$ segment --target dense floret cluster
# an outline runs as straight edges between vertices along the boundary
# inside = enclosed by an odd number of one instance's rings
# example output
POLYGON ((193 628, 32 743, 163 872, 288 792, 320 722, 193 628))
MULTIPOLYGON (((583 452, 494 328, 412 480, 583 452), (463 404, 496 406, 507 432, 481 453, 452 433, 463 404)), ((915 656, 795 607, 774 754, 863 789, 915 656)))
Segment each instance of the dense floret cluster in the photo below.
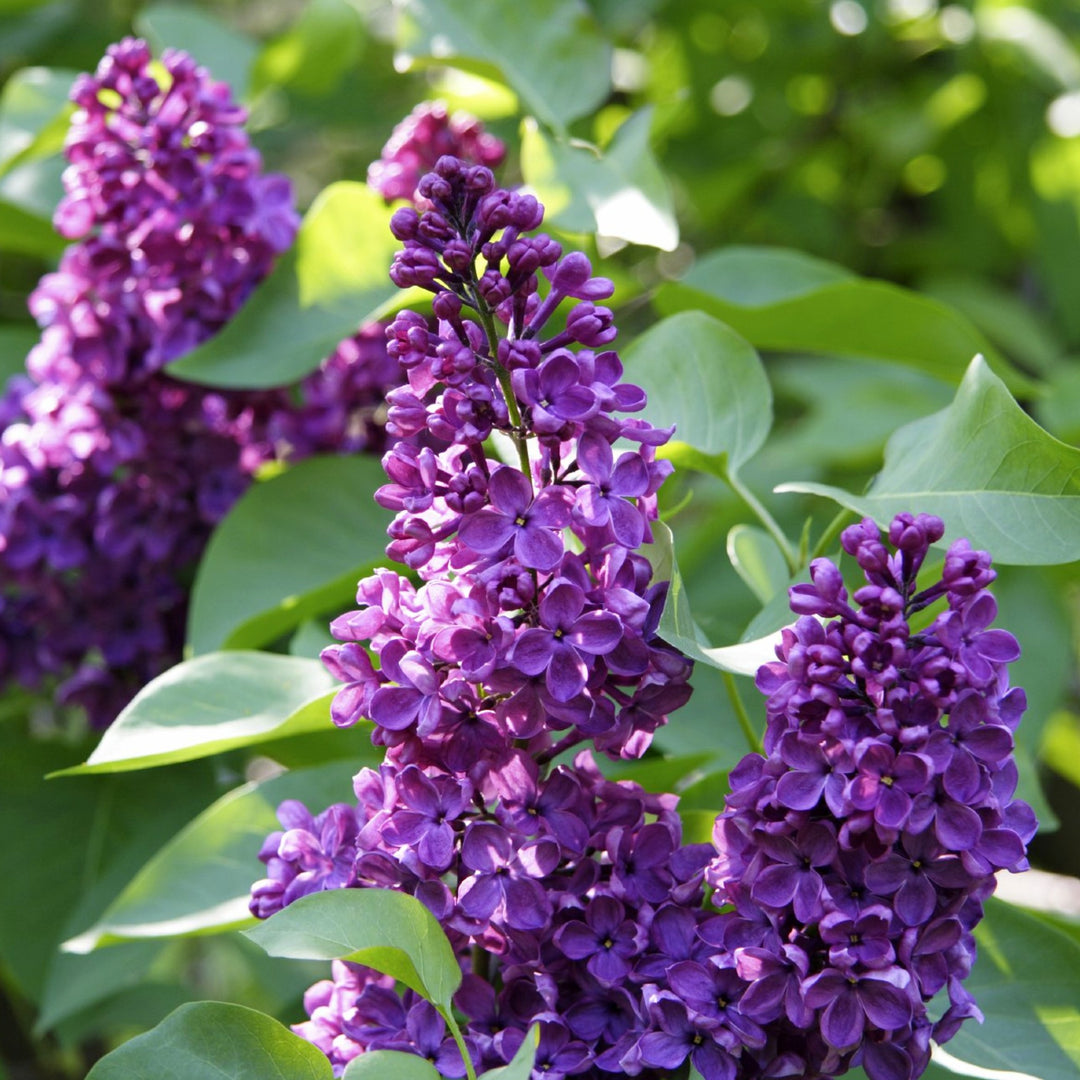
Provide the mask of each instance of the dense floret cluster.
MULTIPOLYGON (((27 375, 13 380, 0 402, 0 681, 50 689, 60 703, 82 706, 95 726, 108 724, 137 689, 180 658, 191 576, 210 534, 264 463, 316 454, 384 449, 385 393, 402 379, 379 324, 361 329, 295 389, 215 392, 170 378, 163 367, 222 328, 294 238, 298 223, 287 178, 264 172, 242 126, 246 115, 229 93, 183 52, 165 51, 157 68, 144 41, 128 39, 110 48, 95 74, 79 76, 70 95, 77 106, 66 148, 65 194, 54 217, 57 229, 72 241, 56 272, 45 276, 29 301, 43 334, 27 360, 27 375)), ((468 145, 488 148, 481 128, 460 121, 468 145)))
POLYGON ((811 564, 812 583, 792 588, 792 608, 802 617, 784 633, 778 661, 759 670, 757 685, 769 697, 765 756, 749 755, 731 772, 732 793, 713 833, 719 854, 707 873, 716 903, 734 906, 722 943, 737 974, 749 984, 740 1006, 748 1017, 769 1026, 776 1054, 788 1056, 799 1075, 835 1075, 860 1062, 873 1080, 905 1080, 924 1071, 932 1039, 943 1044, 978 1007, 962 985, 976 956, 972 934, 997 871, 1026 869, 1025 845, 1037 828, 1030 806, 1014 797, 1017 781, 1012 737, 1026 704, 1023 690, 1010 687, 1006 665, 1020 654, 1011 634, 990 627, 998 609, 986 586, 995 578, 988 555, 959 540, 949 548, 939 582, 920 590, 915 576, 944 525, 931 515, 901 515, 890 524, 887 547, 871 519, 843 531, 842 546, 857 562, 867 581, 849 600, 838 567, 824 558, 811 564), (948 1008, 932 1019, 927 1005, 944 990, 948 1008), (924 611, 941 600, 945 608, 931 620, 924 611))

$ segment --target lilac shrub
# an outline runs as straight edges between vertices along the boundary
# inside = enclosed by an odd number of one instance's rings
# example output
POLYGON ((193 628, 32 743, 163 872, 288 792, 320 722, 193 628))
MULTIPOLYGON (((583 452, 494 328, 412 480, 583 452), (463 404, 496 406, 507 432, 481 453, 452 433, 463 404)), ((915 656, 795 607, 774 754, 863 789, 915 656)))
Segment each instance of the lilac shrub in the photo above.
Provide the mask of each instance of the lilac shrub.
MULTIPOLYGON (((899 516, 890 529, 891 554, 869 520, 844 532, 843 542, 868 575, 851 608, 836 566, 815 560, 812 584, 791 591, 798 621, 758 679, 769 700, 766 752, 739 763, 713 845, 683 844, 675 797, 604 779, 591 753, 639 758, 659 725, 689 698, 690 663, 655 636, 666 589, 637 549, 650 540, 658 489, 671 469, 655 452, 671 435, 627 414, 645 408, 644 392, 622 381, 606 279, 540 232, 544 211, 530 195, 496 189, 488 169, 444 157, 418 187, 424 203, 395 213, 394 282, 431 290, 439 327, 406 310, 387 331, 408 381, 388 395, 390 432, 427 441, 397 443, 386 455, 379 504, 396 511, 387 552, 421 583, 384 568, 358 584, 358 608, 335 619, 324 662, 343 683, 330 712, 341 728, 369 718, 386 761, 355 776, 354 799, 313 815, 300 803, 286 802, 260 854, 268 875, 252 887, 251 911, 262 919, 309 893, 343 887, 400 889, 420 899, 441 923, 461 960, 465 980, 455 1000, 474 1069, 507 1063, 534 1022, 541 1032, 534 1077, 672 1076, 691 1063, 706 1080, 840 1074, 861 1063, 875 1080, 909 1080, 925 1068, 931 1036, 944 1042, 977 1007, 960 985, 975 956, 971 933, 998 868, 1021 869, 1035 820, 1016 799, 1011 733, 1025 704, 1004 670, 1019 651, 1011 635, 988 627, 995 614, 988 557, 959 542, 950 549, 941 583, 918 592, 914 577, 943 526, 936 518, 899 516), (907 622, 941 599, 947 609, 922 630, 907 622), (944 988, 949 1006, 933 1020, 926 1005, 944 988)), ((304 999, 310 1019, 294 1029, 327 1053, 337 1076, 360 1053, 387 1048, 421 1054, 449 1078, 467 1074, 461 1051, 429 1004, 368 969, 341 961, 304 999)))
MULTIPOLYGON (((265 463, 324 453, 380 452, 386 444, 384 394, 401 380, 381 325, 364 326, 294 390, 218 391, 176 381, 162 367, 221 329, 294 239, 298 223, 287 178, 266 173, 243 128, 246 112, 188 54, 166 49, 157 71, 145 42, 130 38, 110 48, 95 74, 79 77, 71 93, 76 109, 66 147, 65 194, 54 217, 57 230, 74 242, 29 299, 43 336, 27 360, 27 374, 12 381, 0 402, 0 564, 0 682, 50 688, 61 704, 82 706, 95 726, 107 725, 139 687, 181 658, 190 580, 211 533, 265 463)), ((491 155, 491 142, 476 122, 460 121, 446 136, 491 155)))

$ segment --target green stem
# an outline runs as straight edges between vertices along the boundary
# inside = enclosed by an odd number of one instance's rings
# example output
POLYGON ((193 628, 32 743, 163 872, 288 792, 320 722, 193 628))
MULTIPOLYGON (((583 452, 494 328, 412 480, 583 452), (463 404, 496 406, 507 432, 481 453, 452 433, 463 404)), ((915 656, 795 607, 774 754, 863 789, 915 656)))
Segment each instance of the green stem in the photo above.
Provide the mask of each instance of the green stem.
POLYGON ((460 1029, 450 1009, 440 1009, 439 1010, 447 1024, 462 1056, 466 1071, 468 1080, 477 1080, 477 1075, 460 1029))
POLYGON ((849 518, 851 511, 846 508, 842 508, 830 522, 815 545, 810 555, 810 560, 822 556, 831 546, 839 533, 844 523, 849 518))
POLYGON ((499 362, 497 358, 499 339, 493 316, 490 310, 480 297, 476 296, 476 309, 483 324, 488 341, 492 364, 498 378, 507 406, 509 418, 514 429, 513 439, 517 447, 521 470, 532 485, 532 477, 531 465, 525 439, 521 434, 521 415, 513 389, 510 374, 499 362))
POLYGON ((758 518, 775 541, 785 560, 790 574, 794 574, 799 568, 797 556, 788 539, 767 509, 756 497, 737 477, 731 470, 724 468, 721 474, 722 479, 731 487, 732 491, 746 503, 758 518))
POLYGON ((755 753, 762 753, 763 749, 761 741, 754 729, 740 696, 734 676, 729 672, 724 671, 722 674, 726 689, 734 710, 737 721, 751 751, 755 753))

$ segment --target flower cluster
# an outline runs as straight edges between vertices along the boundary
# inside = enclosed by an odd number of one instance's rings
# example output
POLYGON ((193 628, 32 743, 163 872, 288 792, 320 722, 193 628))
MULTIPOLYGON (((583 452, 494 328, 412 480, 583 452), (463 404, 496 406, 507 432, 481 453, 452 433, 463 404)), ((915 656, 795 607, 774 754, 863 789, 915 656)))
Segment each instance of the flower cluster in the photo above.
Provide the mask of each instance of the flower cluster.
MULTIPOLYGON (((298 223, 287 178, 265 173, 243 129, 244 111, 187 54, 166 50, 157 69, 144 42, 128 39, 111 47, 94 75, 80 76, 71 92, 77 108, 67 143, 66 192, 54 218, 57 229, 72 241, 55 273, 45 275, 29 302, 43 334, 27 360, 28 375, 13 380, 0 402, 0 562, 0 683, 49 684, 60 703, 82 706, 95 726, 109 724, 136 689, 180 658, 190 579, 211 532, 266 461, 384 448, 385 392, 400 381, 400 368, 388 354, 382 325, 363 327, 294 390, 212 391, 171 379, 162 367, 225 325, 294 237, 298 223)), ((464 124, 469 144, 487 145, 476 124, 464 124)))
POLYGON ((713 833, 719 854, 707 873, 718 903, 730 905, 722 941, 726 965, 747 983, 741 1012, 769 1029, 768 1058, 799 1075, 836 1075, 860 1063, 873 1080, 906 1080, 924 1071, 932 1039, 945 1043, 965 1018, 981 1015, 962 983, 976 955, 972 932, 998 871, 1026 869, 1025 846, 1037 827, 1030 807, 1013 797, 1017 781, 1012 737, 1026 704, 1023 690, 1009 686, 1006 664, 1019 656, 1018 644, 1007 631, 990 628, 996 613, 989 556, 960 539, 948 549, 940 581, 920 591, 915 579, 930 547, 945 532, 939 518, 901 514, 888 527, 889 549, 871 519, 844 530, 842 543, 867 580, 849 601, 838 567, 824 558, 811 564, 812 583, 791 589, 792 609, 801 616, 778 648, 778 661, 759 670, 757 685, 769 697, 765 756, 749 755, 731 773, 732 792, 713 833), (942 1014, 932 1019, 927 1004, 943 990, 949 1003, 942 1014), (940 600, 945 608, 931 620, 926 609, 940 600))
MULTIPOLYGON (((658 488, 671 469, 654 452, 671 434, 621 414, 644 407, 644 392, 622 381, 611 312, 596 303, 611 294, 611 282, 593 276, 588 260, 536 232, 544 212, 532 196, 496 188, 489 169, 444 156, 418 186, 427 209, 402 208, 391 225, 403 245, 390 273, 397 284, 431 290, 439 327, 407 311, 389 327, 390 352, 402 365, 407 383, 389 394, 388 431, 402 438, 383 458, 389 481, 376 497, 396 512, 387 553, 416 572, 421 584, 385 569, 358 584, 359 609, 335 619, 325 662, 343 682, 331 712, 340 727, 370 718, 386 763, 355 777, 356 804, 337 804, 315 817, 299 803, 281 806, 282 831, 269 837, 261 854, 268 876, 252 888, 252 911, 263 918, 313 890, 342 887, 392 887, 421 898, 446 929, 470 972, 458 997, 470 1054, 477 1066, 492 1067, 510 1060, 531 1022, 542 1024, 537 1070, 552 1078, 597 1069, 661 1075, 644 1034, 657 1026, 647 997, 674 957, 700 965, 710 947, 696 930, 705 920, 703 872, 713 853, 709 845, 683 846, 673 796, 650 796, 634 783, 605 781, 587 750, 559 764, 555 758, 586 740, 612 758, 641 756, 668 713, 687 700, 690 663, 654 637, 665 590, 636 549, 651 537, 658 488), (488 439, 502 440, 509 464, 491 460, 483 449, 488 439), (555 332, 544 332, 565 299, 571 301, 555 332), (635 447, 617 454, 618 439, 635 447)), ((308 996, 312 1020, 298 1029, 327 1052, 337 1069, 366 1048, 403 1048, 436 1058, 449 1076, 464 1075, 464 1065, 436 1015, 420 1000, 391 998, 382 979, 341 964, 332 983, 318 984, 308 996)))
POLYGON ((506 150, 503 142, 485 130, 481 122, 468 114, 458 113, 451 115, 443 101, 421 102, 411 114, 397 125, 382 150, 380 159, 369 166, 367 180, 369 186, 380 193, 388 203, 401 199, 416 202, 418 185, 422 176, 431 170, 440 158, 449 155, 493 169, 502 164, 506 150))

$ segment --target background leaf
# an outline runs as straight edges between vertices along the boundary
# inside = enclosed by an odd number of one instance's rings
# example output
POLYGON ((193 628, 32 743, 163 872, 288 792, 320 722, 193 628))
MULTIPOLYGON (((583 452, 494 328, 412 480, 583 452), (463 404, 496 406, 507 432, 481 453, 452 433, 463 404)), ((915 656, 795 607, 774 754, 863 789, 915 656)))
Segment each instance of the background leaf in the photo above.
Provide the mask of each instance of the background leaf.
POLYGON ((663 313, 700 308, 722 320, 760 349, 863 356, 905 364, 954 383, 959 382, 973 354, 982 353, 1016 392, 1031 390, 1033 383, 1010 366, 967 319, 940 302, 883 281, 856 278, 841 268, 787 250, 733 247, 716 251, 700 259, 680 281, 663 285, 656 294, 656 304, 663 313))
POLYGON ((988 549, 998 564, 1053 564, 1080 560, 1080 451, 1052 438, 1022 411, 999 378, 977 357, 971 364, 952 404, 947 409, 899 429, 886 445, 884 466, 865 495, 856 495, 828 485, 800 482, 779 485, 775 490, 817 493, 884 523, 900 511, 935 513, 944 519, 947 530, 945 542, 965 535, 974 546, 988 549))
MULTIPOLYGON (((349 759, 286 774, 257 784, 247 784, 223 795, 158 850, 88 929, 64 944, 67 951, 82 953, 124 940, 180 936, 228 930, 252 922, 247 906, 252 883, 261 875, 262 865, 256 857, 266 836, 281 827, 276 815, 277 806, 286 799, 300 800, 316 815, 329 806, 328 797, 348 796, 351 778, 362 764, 376 765, 380 755, 368 744, 353 739, 355 754, 349 759)), ((339 733, 343 741, 350 741, 347 733, 339 733)))
POLYGON ((453 950, 438 922, 419 901, 405 893, 376 888, 329 890, 301 898, 244 934, 272 955, 300 959, 349 959, 393 976, 442 1009, 450 1009, 450 1000, 461 981, 461 971, 453 950))
POLYGON ((665 319, 636 339, 622 354, 627 380, 641 386, 649 396, 649 420, 655 427, 675 426, 675 436, 663 452, 677 462, 685 460, 698 467, 736 470, 763 445, 772 421, 772 397, 768 380, 755 350, 731 328, 702 312, 684 312, 665 319), (689 456, 683 450, 684 446, 694 452, 689 456))
POLYGON ((482 1073, 479 1080, 530 1080, 535 1060, 535 1056, 539 1041, 540 1025, 533 1025, 528 1031, 521 1045, 511 1061, 506 1065, 482 1073))
POLYGON ((1038 916, 999 901, 989 900, 986 906, 986 918, 975 931, 979 949, 978 960, 964 987, 974 995, 987 1020, 982 1026, 968 1021, 946 1048, 956 1058, 987 1068, 1013 1070, 1037 1076, 1042 1080, 1074 1080, 1080 1065, 1080 1002, 1076 990, 1076 974, 1080 967, 1080 944, 1038 916))
POLYGON ((623 122, 606 150, 549 136, 533 121, 525 121, 522 130, 521 167, 526 184, 534 190, 546 209, 545 220, 569 232, 588 233, 672 251, 678 246, 679 236, 670 189, 649 146, 650 110, 642 110, 623 122))
POLYGON ((73 105, 67 99, 77 72, 60 68, 28 67, 15 72, 7 81, 0 96, 0 174, 6 173, 16 164, 30 157, 39 157, 58 152, 62 146, 73 105))
POLYGON ((784 556, 772 538, 765 530, 755 526, 740 524, 729 532, 727 540, 727 554, 735 570, 763 605, 767 603, 786 587, 789 575, 784 556))
POLYGON ((151 1076, 158 1080, 289 1080, 330 1080, 333 1073, 328 1059, 320 1050, 293 1034, 271 1017, 241 1006, 215 1002, 202 1002, 183 1005, 148 1033, 137 1036, 105 1056, 90 1070, 86 1080, 135 1080, 151 1076))
POLYGON ((363 323, 379 317, 401 294, 388 278, 391 261, 399 245, 389 231, 390 212, 381 197, 360 183, 344 181, 325 187, 305 215, 293 250, 287 253, 219 334, 167 366, 170 374, 196 383, 227 388, 260 388, 286 385, 311 372, 363 323))
POLYGON ((519 10, 501 0, 408 0, 402 5, 406 16, 399 28, 397 65, 406 68, 421 57, 442 63, 451 62, 482 75, 497 73, 517 94, 528 111, 558 132, 573 120, 592 111, 607 97, 610 87, 611 50, 587 6, 579 0, 531 0, 528 19, 522 18, 519 10))
POLYGON ((386 479, 377 458, 359 455, 350 457, 318 457, 307 459, 272 479, 254 484, 240 499, 214 533, 195 577, 187 631, 190 647, 197 654, 220 648, 262 647, 302 624, 308 617, 340 613, 353 605, 357 580, 385 560, 386 529, 393 515, 373 504, 372 494, 386 479))
POLYGON ((387 1050, 377 1050, 362 1053, 351 1061, 343 1073, 342 1080, 442 1080, 441 1075, 427 1059, 411 1053, 387 1050))
POLYGON ((85 764, 64 771, 69 774, 127 771, 194 759, 223 751, 329 725, 328 693, 339 685, 319 661, 255 651, 212 653, 174 666, 143 688, 106 731, 85 764), (314 709, 303 708, 314 701, 314 709))

